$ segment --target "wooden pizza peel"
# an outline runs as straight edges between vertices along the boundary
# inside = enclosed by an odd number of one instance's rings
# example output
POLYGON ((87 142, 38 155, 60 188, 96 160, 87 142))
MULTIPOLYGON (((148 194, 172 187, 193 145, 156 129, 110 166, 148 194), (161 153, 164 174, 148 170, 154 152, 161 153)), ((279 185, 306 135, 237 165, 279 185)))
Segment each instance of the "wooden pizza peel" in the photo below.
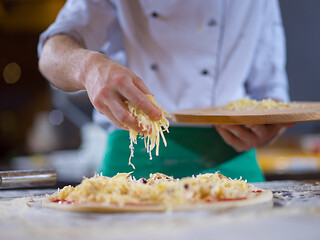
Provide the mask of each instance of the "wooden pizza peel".
POLYGON ((320 120, 320 102, 292 102, 290 107, 267 109, 227 110, 218 107, 198 108, 182 110, 172 113, 176 121, 181 123, 198 124, 227 124, 240 125, 263 124, 281 124, 299 122, 317 121, 320 120))

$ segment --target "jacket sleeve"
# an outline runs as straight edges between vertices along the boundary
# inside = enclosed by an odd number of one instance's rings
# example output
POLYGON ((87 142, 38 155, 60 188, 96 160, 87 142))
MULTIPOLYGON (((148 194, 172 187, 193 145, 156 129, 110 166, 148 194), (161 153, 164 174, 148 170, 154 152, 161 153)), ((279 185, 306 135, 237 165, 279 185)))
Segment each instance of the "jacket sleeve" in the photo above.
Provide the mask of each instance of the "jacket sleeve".
POLYGON ((287 76, 285 67, 286 61, 285 39, 279 5, 277 0, 265 0, 264 16, 261 25, 261 31, 253 60, 252 67, 249 77, 246 83, 247 92, 249 96, 255 99, 271 98, 283 101, 289 101, 288 84, 287 76))
POLYGON ((98 51, 103 47, 106 42, 112 40, 113 33, 116 29, 118 23, 116 18, 115 7, 110 1, 104 0, 68 0, 60 11, 54 23, 46 30, 40 36, 38 47, 38 56, 42 55, 41 54, 42 47, 46 40, 52 36, 58 34, 65 34, 70 36, 85 45, 86 48, 91 50, 98 51))

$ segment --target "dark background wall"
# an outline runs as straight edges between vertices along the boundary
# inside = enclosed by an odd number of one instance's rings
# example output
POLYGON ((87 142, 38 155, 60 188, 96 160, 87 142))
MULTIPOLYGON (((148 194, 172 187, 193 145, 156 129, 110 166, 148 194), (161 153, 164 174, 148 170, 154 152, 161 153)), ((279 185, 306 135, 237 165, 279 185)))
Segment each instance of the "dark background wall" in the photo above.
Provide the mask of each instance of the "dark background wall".
MULTIPOLYGON (((286 36, 287 48, 287 69, 290 87, 290 96, 293 101, 320 101, 320 17, 320 0, 279 0, 280 4, 286 36)), ((288 131, 288 133, 293 133, 300 134, 312 132, 320 132, 320 122, 313 122, 311 123, 302 123, 298 124, 293 128, 288 131)))

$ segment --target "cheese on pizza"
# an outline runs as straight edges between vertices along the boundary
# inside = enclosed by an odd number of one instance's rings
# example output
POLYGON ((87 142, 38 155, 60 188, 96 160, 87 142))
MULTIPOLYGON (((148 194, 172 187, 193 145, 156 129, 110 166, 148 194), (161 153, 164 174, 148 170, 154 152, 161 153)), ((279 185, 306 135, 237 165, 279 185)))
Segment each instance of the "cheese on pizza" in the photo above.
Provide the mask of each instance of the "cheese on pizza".
POLYGON ((131 159, 134 155, 134 148, 133 144, 137 144, 137 138, 138 136, 144 140, 145 147, 150 157, 151 161, 152 157, 151 151, 156 147, 156 155, 159 156, 160 135, 162 139, 165 146, 167 146, 166 140, 163 132, 165 131, 169 132, 168 127, 169 129, 169 122, 165 117, 171 117, 169 113, 162 109, 156 102, 154 96, 148 95, 147 96, 155 106, 157 106, 162 112, 162 118, 158 121, 152 119, 146 114, 131 103, 127 101, 125 102, 131 114, 136 117, 139 125, 143 130, 149 133, 139 133, 129 127, 129 133, 130 143, 129 148, 131 149, 131 153, 129 159, 129 165, 135 168, 133 164, 131 163, 131 159))
POLYGON ((224 200, 236 200, 245 199, 251 193, 256 190, 253 185, 249 184, 244 180, 240 179, 231 179, 217 173, 212 173, 200 174, 196 176, 188 177, 177 179, 160 173, 150 174, 149 179, 142 178, 137 180, 128 173, 119 173, 113 177, 106 177, 101 175, 97 175, 91 178, 85 178, 77 187, 67 186, 48 197, 50 201, 63 203, 64 202, 81 204, 84 203, 99 203, 119 206, 130 205, 161 205, 168 209, 175 206, 182 205, 208 203, 216 202, 224 200))
POLYGON ((247 97, 236 101, 230 102, 225 106, 222 108, 225 110, 241 110, 262 109, 281 108, 286 108, 291 106, 292 105, 283 102, 272 100, 274 99, 264 99, 260 101, 255 100, 251 100, 247 97))

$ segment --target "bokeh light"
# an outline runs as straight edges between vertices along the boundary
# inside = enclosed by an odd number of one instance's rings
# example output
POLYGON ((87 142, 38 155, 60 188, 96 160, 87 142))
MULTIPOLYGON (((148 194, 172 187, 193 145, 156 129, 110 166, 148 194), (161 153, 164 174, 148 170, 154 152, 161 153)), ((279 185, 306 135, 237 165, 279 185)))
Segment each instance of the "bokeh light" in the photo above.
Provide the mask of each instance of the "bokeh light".
POLYGON ((21 69, 19 65, 17 63, 13 62, 8 64, 4 67, 3 74, 4 81, 8 84, 13 84, 17 82, 20 79, 21 75, 21 69))
POLYGON ((54 110, 52 110, 49 115, 49 121, 53 126, 57 126, 61 125, 64 120, 64 116, 62 112, 60 110, 56 109, 54 110))

